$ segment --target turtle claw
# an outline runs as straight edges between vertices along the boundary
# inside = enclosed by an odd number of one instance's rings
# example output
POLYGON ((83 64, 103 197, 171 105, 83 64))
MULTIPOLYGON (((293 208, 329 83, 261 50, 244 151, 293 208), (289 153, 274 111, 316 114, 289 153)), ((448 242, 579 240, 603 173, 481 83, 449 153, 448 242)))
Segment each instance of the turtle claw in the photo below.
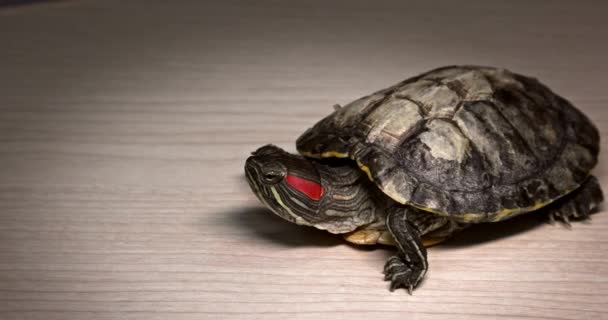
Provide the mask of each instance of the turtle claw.
POLYGON ((558 222, 568 229, 572 228, 571 220, 577 221, 589 219, 589 210, 582 209, 572 205, 567 204, 555 209, 548 214, 549 218, 549 223, 553 225, 558 222))
POLYGON ((590 214, 597 210, 599 203, 601 203, 603 199, 603 195, 597 179, 592 176, 577 190, 573 192, 569 195, 556 201, 548 207, 549 212, 548 213, 550 223, 553 223, 559 220, 566 228, 571 228, 571 221, 581 221, 590 219, 590 214))
POLYGON ((413 289, 417 286, 427 270, 418 268, 408 263, 406 263, 397 256, 392 256, 387 261, 384 268, 384 280, 392 282, 390 284, 389 290, 392 291, 399 288, 405 288, 409 294, 412 294, 413 289))
POLYGON ((556 224, 556 216, 554 212, 550 212, 548 215, 549 220, 549 224, 554 225, 556 224))

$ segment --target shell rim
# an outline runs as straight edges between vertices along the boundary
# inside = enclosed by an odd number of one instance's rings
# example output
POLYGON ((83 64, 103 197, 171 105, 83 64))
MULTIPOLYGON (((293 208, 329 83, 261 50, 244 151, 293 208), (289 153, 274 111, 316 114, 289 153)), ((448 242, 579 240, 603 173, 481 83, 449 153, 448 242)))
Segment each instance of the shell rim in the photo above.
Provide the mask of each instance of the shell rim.
POLYGON ((322 153, 314 153, 306 151, 299 151, 300 154, 306 157, 321 159, 333 158, 350 159, 356 162, 360 170, 366 173, 369 180, 375 184, 377 188, 381 190, 384 194, 393 200, 401 204, 410 206, 423 211, 443 216, 457 217, 466 222, 484 221, 483 216, 494 215, 493 219, 488 221, 494 222, 501 221, 505 218, 538 210, 565 196, 578 189, 591 174, 591 172, 587 172, 587 178, 583 179, 582 182, 575 187, 564 191, 563 193, 556 197, 543 202, 539 201, 535 202, 533 206, 514 208, 504 208, 495 212, 469 212, 457 214, 450 214, 428 207, 420 206, 407 201, 403 201, 394 197, 383 189, 373 178, 370 168, 348 154, 336 151, 326 151, 322 153))

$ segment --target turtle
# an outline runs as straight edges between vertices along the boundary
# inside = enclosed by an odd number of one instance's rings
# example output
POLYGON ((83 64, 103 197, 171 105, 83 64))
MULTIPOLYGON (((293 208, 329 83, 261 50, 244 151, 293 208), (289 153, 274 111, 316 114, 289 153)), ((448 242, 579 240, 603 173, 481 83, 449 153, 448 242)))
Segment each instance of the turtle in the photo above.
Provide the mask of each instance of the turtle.
POLYGON ((568 101, 534 78, 496 67, 467 65, 455 65, 434 69, 358 99, 344 106, 334 105, 334 111, 307 130, 296 141, 297 154, 290 153, 272 144, 264 145, 252 153, 245 162, 245 175, 254 194, 275 214, 298 225, 311 226, 336 234, 355 244, 383 244, 396 246, 396 253, 386 261, 383 271, 391 291, 402 287, 410 293, 421 283, 428 269, 427 248, 474 224, 499 222, 525 213, 544 212, 552 221, 558 219, 569 225, 569 221, 586 219, 603 202, 603 193, 597 178, 590 174, 598 159, 600 137, 596 126, 568 101))

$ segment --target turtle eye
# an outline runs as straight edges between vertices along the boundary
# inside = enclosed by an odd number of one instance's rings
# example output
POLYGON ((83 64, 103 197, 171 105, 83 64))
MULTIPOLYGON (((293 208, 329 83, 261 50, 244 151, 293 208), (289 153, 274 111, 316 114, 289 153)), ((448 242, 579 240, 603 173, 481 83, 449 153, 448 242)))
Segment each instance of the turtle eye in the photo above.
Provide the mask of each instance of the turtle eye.
POLYGON ((286 174, 287 170, 286 170, 285 166, 278 162, 273 161, 273 162, 268 163, 263 167, 262 174, 262 180, 266 183, 270 184, 274 184, 279 182, 283 179, 286 174))
POLYGON ((264 173, 263 178, 266 183, 270 183, 272 184, 277 183, 282 180, 283 176, 284 176, 282 172, 276 171, 266 171, 268 172, 264 173))

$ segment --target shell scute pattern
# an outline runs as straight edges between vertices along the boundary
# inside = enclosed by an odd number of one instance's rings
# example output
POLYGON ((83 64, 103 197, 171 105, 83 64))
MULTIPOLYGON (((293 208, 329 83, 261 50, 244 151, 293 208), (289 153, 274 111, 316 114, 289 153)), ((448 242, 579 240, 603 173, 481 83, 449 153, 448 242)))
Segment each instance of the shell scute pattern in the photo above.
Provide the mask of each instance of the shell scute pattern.
POLYGON ((513 215, 537 209, 577 188, 585 179, 596 162, 599 148, 599 133, 586 117, 566 100, 556 95, 535 79, 512 73, 506 70, 486 67, 462 66, 436 69, 352 102, 325 118, 298 138, 297 149, 305 155, 318 157, 342 155, 357 161, 379 188, 396 201, 440 214, 453 216, 469 222, 505 219, 513 215))

